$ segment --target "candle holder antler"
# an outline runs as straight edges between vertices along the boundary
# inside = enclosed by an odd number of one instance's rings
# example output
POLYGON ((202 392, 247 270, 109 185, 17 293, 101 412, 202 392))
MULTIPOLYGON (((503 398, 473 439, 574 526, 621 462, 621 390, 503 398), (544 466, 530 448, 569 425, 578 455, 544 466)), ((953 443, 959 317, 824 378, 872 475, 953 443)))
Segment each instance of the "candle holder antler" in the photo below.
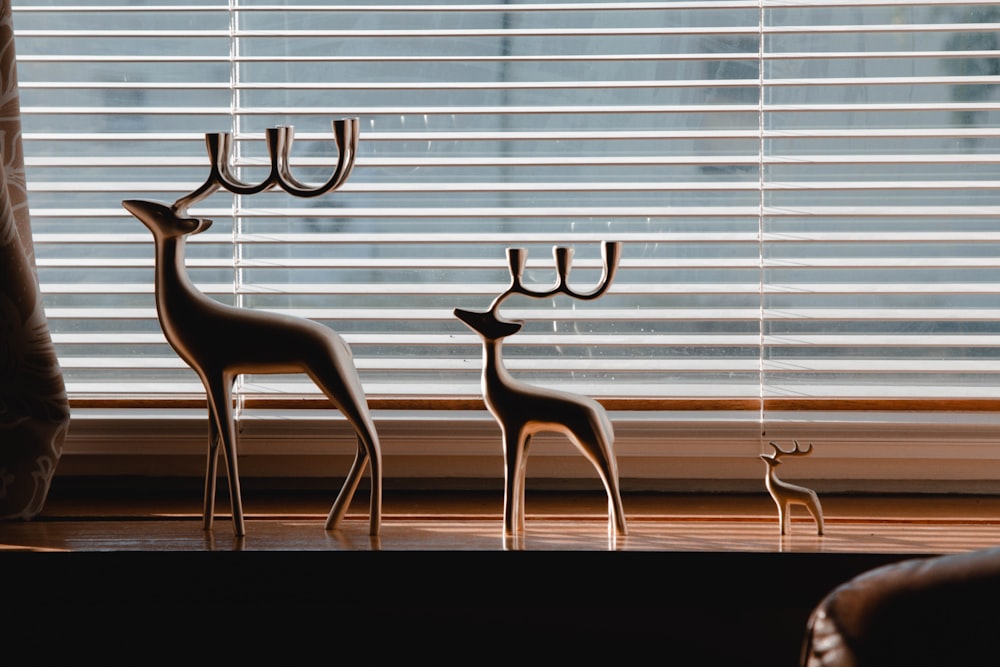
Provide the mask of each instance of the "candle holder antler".
POLYGON ((523 275, 527 258, 527 251, 523 248, 508 248, 506 252, 511 276, 511 282, 508 288, 494 299, 488 311, 495 314, 503 301, 515 294, 541 299, 563 294, 582 300, 593 300, 603 295, 610 287, 616 274, 621 250, 621 242, 603 242, 602 247, 603 273, 598 285, 589 293, 576 292, 569 286, 568 281, 573 255, 573 248, 557 246, 553 248, 553 253, 557 276, 555 285, 548 290, 534 291, 523 286, 523 275))
POLYGON ((613 451, 614 433, 612 424, 603 406, 590 397, 530 385, 513 378, 504 366, 502 355, 502 340, 520 331, 524 322, 505 320, 498 312, 502 301, 515 294, 536 298, 547 298, 560 293, 583 300, 596 299, 609 289, 615 275, 621 250, 620 242, 605 242, 602 247, 604 265, 603 274, 597 287, 587 294, 573 290, 567 282, 573 252, 563 247, 553 248, 558 277, 555 286, 550 289, 537 291, 526 288, 522 281, 527 252, 522 248, 508 248, 507 253, 511 277, 511 285, 496 298, 485 313, 455 308, 454 314, 481 337, 483 345, 482 389, 486 406, 501 428, 504 457, 505 494, 504 499, 504 534, 509 537, 524 530, 525 475, 528 449, 533 435, 545 431, 565 434, 596 468, 608 496, 609 522, 619 534, 627 534, 627 525, 620 492, 617 462, 613 451))
POLYGON ((229 164, 230 138, 228 134, 205 135, 212 167, 205 184, 171 204, 139 200, 123 201, 123 206, 152 232, 156 249, 155 296, 158 318, 168 343, 202 380, 208 398, 209 428, 204 504, 204 530, 211 529, 214 510, 219 444, 225 456, 234 529, 237 536, 245 534, 237 461, 237 435, 233 418, 232 387, 238 375, 248 373, 306 373, 350 423, 356 435, 357 449, 352 467, 326 519, 325 528, 332 531, 346 513, 366 468, 371 465, 370 535, 379 535, 381 515, 381 453, 379 440, 348 344, 333 329, 309 319, 225 305, 201 293, 188 276, 184 260, 185 237, 205 231, 212 221, 187 216, 187 208, 221 188, 237 194, 252 194, 276 187, 296 196, 316 196, 341 187, 352 169, 357 145, 357 119, 334 120, 334 135, 340 152, 336 169, 327 184, 311 189, 291 177, 288 165, 292 128, 278 128, 267 132, 272 168, 269 177, 259 185, 247 186, 232 175, 229 164))
POLYGON ((175 211, 182 212, 221 188, 238 195, 251 195, 278 188, 294 196, 306 198, 316 197, 340 188, 351 174, 354 166, 359 136, 359 122, 357 118, 332 120, 334 140, 338 149, 338 162, 330 178, 322 185, 314 187, 302 183, 291 174, 289 158, 294 139, 294 127, 282 126, 266 129, 266 138, 271 168, 267 178, 255 185, 245 183, 233 174, 231 166, 232 138, 231 133, 211 133, 204 135, 210 164, 210 171, 205 183, 189 194, 177 200, 173 206, 175 211))

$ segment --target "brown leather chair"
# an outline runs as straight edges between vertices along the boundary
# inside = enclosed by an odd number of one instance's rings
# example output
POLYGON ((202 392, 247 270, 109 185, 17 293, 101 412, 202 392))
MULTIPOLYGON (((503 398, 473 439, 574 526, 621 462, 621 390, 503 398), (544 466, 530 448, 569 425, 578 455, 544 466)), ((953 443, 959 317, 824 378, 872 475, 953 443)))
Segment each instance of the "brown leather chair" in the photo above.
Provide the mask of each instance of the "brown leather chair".
POLYGON ((958 554, 909 559, 870 570, 836 587, 815 608, 809 620, 801 658, 802 667, 877 667, 933 665, 937 667, 1000 664, 1000 620, 996 611, 1000 600, 1000 547, 958 554))

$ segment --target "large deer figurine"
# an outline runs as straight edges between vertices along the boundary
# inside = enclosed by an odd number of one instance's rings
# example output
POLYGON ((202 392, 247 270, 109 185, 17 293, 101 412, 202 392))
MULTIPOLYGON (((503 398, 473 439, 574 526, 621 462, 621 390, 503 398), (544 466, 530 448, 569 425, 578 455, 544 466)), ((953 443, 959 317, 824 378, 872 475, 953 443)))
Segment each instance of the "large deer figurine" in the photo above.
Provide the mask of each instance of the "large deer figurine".
POLYGON ((273 169, 264 186, 248 186, 236 180, 229 171, 229 135, 205 135, 213 169, 205 185, 171 205, 144 200, 125 200, 122 205, 151 231, 155 242, 155 300, 159 321, 169 345, 199 375, 208 396, 209 432, 204 504, 204 529, 212 527, 219 444, 225 456, 235 535, 244 536, 245 530, 237 461, 237 438, 232 409, 232 386, 238 375, 246 373, 306 373, 350 423, 357 435, 357 450, 351 469, 327 517, 325 528, 332 531, 344 516, 367 466, 371 465, 370 535, 379 535, 381 515, 381 457, 379 440, 348 344, 335 331, 313 320, 225 305, 201 293, 188 276, 185 264, 185 238, 208 229, 212 221, 188 216, 187 208, 222 187, 233 192, 253 193, 277 185, 299 196, 312 196, 340 186, 352 167, 357 141, 357 120, 334 121, 334 134, 340 152, 334 176, 326 186, 307 191, 288 174, 287 155, 291 145, 290 129, 280 128, 267 133, 273 169))
POLYGON ((531 436, 543 431, 563 433, 596 468, 608 496, 609 520, 619 534, 627 535, 627 525, 620 492, 617 464, 613 450, 614 434, 612 424, 602 405, 589 397, 533 386, 515 379, 504 366, 502 355, 502 340, 520 331, 524 322, 506 320, 499 313, 499 306, 509 295, 518 294, 543 299, 560 293, 583 299, 595 299, 609 288, 615 274, 620 250, 620 243, 605 243, 604 248, 604 274, 598 287, 589 294, 575 293, 567 284, 571 255, 570 249, 559 247, 554 248, 558 277, 555 287, 547 291, 533 292, 523 287, 522 278, 526 257, 525 249, 513 248, 507 250, 512 282, 508 289, 497 297, 485 313, 455 308, 454 314, 481 337, 483 346, 482 389, 486 406, 501 427, 505 469, 504 532, 507 537, 523 531, 526 463, 531 436))
POLYGON ((824 535, 824 522, 822 508, 816 492, 811 489, 783 481, 776 475, 776 467, 781 464, 781 456, 802 456, 810 454, 812 450, 811 443, 803 450, 797 441, 794 441, 794 448, 790 450, 782 450, 774 441, 768 444, 775 450, 770 454, 761 454, 760 458, 766 463, 766 473, 765 486, 778 508, 780 525, 780 535, 787 535, 790 531, 790 524, 791 506, 795 504, 804 505, 816 522, 818 535, 824 535))

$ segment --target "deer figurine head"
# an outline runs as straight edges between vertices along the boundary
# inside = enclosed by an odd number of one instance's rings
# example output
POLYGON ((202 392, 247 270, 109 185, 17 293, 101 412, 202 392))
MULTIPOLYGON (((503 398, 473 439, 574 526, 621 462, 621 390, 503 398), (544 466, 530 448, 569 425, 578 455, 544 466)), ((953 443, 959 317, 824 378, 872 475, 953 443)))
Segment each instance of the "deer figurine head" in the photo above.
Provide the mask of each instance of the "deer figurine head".
POLYGON ((483 344, 482 390, 486 406, 501 428, 503 439, 505 484, 504 537, 512 537, 524 528, 524 501, 526 456, 531 437, 538 432, 549 431, 566 435, 596 467, 608 496, 610 525, 621 534, 628 534, 619 488, 617 464, 613 451, 614 432, 611 422, 602 406, 592 398, 530 385, 514 379, 504 367, 501 352, 501 340, 522 330, 523 322, 508 320, 500 316, 499 307, 506 298, 516 293, 542 299, 562 293, 579 299, 595 299, 607 291, 614 277, 620 254, 620 242, 603 245, 604 271, 598 286, 589 293, 577 292, 568 286, 568 277, 572 255, 570 249, 559 247, 554 248, 557 277, 554 287, 537 291, 526 288, 522 282, 526 256, 526 250, 515 248, 507 250, 511 282, 484 313, 455 308, 454 315, 481 336, 483 344))
POLYGON ((523 321, 513 321, 502 318, 493 310, 482 312, 472 311, 456 308, 453 313, 459 319, 486 340, 495 341, 518 333, 523 327, 523 321))
POLYGON ((208 219, 178 216, 174 208, 163 203, 143 200, 127 200, 122 202, 123 207, 147 227, 157 241, 179 238, 201 233, 211 227, 212 221, 208 219))
POLYGON ((797 441, 793 441, 793 449, 789 450, 782 449, 776 442, 768 442, 773 451, 768 454, 761 454, 760 457, 769 467, 775 467, 781 464, 781 456, 802 456, 809 455, 812 451, 812 444, 810 443, 803 449, 797 441))

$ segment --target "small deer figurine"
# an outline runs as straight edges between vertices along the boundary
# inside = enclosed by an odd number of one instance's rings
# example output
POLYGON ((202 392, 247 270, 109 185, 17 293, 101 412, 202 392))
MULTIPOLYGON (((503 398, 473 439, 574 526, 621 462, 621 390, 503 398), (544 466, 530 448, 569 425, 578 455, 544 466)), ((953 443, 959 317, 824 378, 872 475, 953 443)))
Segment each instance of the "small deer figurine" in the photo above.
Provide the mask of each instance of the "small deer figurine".
POLYGON ((560 293, 583 299, 597 298, 608 289, 616 272, 620 243, 606 243, 604 247, 604 274, 598 287, 589 294, 579 294, 571 290, 567 283, 571 254, 567 248, 556 247, 554 252, 559 282, 549 291, 535 292, 525 289, 521 283, 526 257, 524 249, 512 248, 507 251, 512 281, 508 289, 497 297, 485 313, 455 308, 454 315, 481 336, 483 347, 482 389, 486 406, 501 427, 505 466, 504 533, 506 537, 523 532, 526 460, 531 437, 542 431, 564 433, 596 468, 608 496, 609 520, 619 534, 627 535, 627 525, 620 494, 617 464, 613 449, 614 434, 612 424, 602 405, 592 398, 530 385, 513 378, 504 365, 502 357, 502 340, 522 329, 523 322, 506 320, 498 312, 501 302, 512 294, 521 294, 537 298, 544 298, 560 293))
MULTIPOLYGON (((357 452, 348 476, 326 519, 325 528, 332 531, 345 514, 367 466, 371 464, 370 535, 379 535, 381 515, 381 462, 380 443, 348 344, 332 329, 308 319, 225 305, 201 293, 189 278, 185 264, 185 239, 207 229, 212 221, 188 216, 186 208, 220 188, 236 189, 228 170, 228 140, 215 135, 205 136, 213 164, 209 180, 196 191, 178 200, 174 205, 140 200, 125 200, 122 205, 151 231, 155 244, 155 298, 159 321, 170 347, 199 375, 207 394, 209 413, 209 448, 205 482, 204 530, 212 528, 219 443, 225 455, 235 535, 244 536, 245 530, 237 462, 237 439, 232 410, 232 386, 237 376, 246 373, 306 373, 348 420, 357 435, 357 452), (221 157, 217 150, 220 144, 226 148, 221 157)), ((353 156, 352 144, 356 144, 356 118, 352 121, 335 121, 335 134, 340 151, 337 178, 349 171, 353 156)), ((276 166, 266 186, 282 185, 288 177, 285 153, 291 144, 287 131, 269 134, 272 161, 276 166)))
POLYGON ((781 536, 790 533, 790 521, 791 505, 798 504, 805 506, 816 522, 818 535, 824 535, 824 523, 822 509, 817 495, 814 490, 780 480, 776 473, 776 467, 781 464, 781 456, 802 456, 810 454, 812 450, 811 443, 803 450, 797 441, 794 441, 794 448, 790 450, 783 450, 774 442, 769 443, 775 452, 768 454, 761 454, 760 458, 766 463, 766 475, 765 484, 767 489, 777 506, 779 514, 781 536))

